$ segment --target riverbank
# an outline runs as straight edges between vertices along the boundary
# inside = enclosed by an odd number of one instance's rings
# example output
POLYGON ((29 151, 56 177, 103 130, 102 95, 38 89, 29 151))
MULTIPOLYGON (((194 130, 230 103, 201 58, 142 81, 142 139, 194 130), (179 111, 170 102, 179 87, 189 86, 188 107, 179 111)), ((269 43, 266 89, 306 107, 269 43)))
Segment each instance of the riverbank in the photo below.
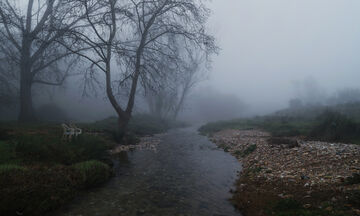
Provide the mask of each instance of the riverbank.
POLYGON ((69 138, 63 139, 63 129, 60 124, 48 123, 19 124, 15 122, 0 122, 0 215, 41 215, 51 212, 69 202, 82 191, 101 186, 114 175, 113 162, 118 152, 139 149, 150 149, 155 151, 160 139, 151 136, 155 133, 164 132, 172 127, 178 126, 177 122, 165 124, 163 120, 153 118, 146 115, 142 115, 134 118, 124 139, 118 135, 116 118, 111 118, 93 123, 77 124, 82 130, 82 134, 69 138))
POLYGON ((220 147, 234 155, 243 164, 243 169, 236 184, 236 189, 233 194, 232 202, 245 215, 255 216, 261 215, 360 215, 360 186, 359 182, 360 168, 360 146, 348 144, 307 141, 303 140, 299 137, 271 139, 270 133, 257 130, 223 130, 212 135, 211 140, 220 147))
MULTIPOLYGON (((165 134, 153 137, 155 141, 160 138, 162 142, 156 146, 156 152, 152 150, 137 151, 125 151, 115 156, 118 160, 114 167, 117 175, 102 187, 93 189, 79 197, 68 205, 66 205, 53 215, 62 216, 84 215, 89 216, 103 215, 146 216, 200 216, 219 215, 236 216, 240 215, 228 200, 232 194, 228 192, 233 185, 241 166, 235 158, 219 149, 205 137, 198 135, 195 128, 172 129, 165 134)), ((148 138, 146 142, 151 142, 148 138)))

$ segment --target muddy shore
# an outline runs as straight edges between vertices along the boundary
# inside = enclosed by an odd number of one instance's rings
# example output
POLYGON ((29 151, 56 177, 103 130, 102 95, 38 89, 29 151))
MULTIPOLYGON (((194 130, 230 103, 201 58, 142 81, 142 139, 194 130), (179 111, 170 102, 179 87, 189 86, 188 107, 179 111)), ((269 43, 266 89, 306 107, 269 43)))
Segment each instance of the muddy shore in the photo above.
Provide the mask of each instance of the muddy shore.
POLYGON ((240 174, 233 195, 232 202, 245 215, 255 216, 260 215, 278 215, 273 207, 282 201, 291 200, 301 204, 301 209, 308 212, 320 212, 312 215, 360 215, 359 196, 360 186, 359 182, 360 168, 360 145, 306 141, 299 137, 281 139, 274 143, 269 133, 256 130, 224 130, 211 135, 211 140, 226 151, 237 157, 243 166, 243 170, 240 174))

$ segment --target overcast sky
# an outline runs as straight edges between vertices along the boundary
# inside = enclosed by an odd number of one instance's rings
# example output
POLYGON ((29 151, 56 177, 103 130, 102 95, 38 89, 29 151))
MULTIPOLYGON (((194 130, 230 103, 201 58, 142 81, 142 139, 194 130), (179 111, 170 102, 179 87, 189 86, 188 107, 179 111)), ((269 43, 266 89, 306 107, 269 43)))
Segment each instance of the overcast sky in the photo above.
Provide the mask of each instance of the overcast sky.
POLYGON ((205 84, 213 86, 221 91, 235 93, 241 98, 252 105, 260 104, 269 106, 283 104, 294 95, 293 82, 311 77, 328 91, 346 87, 360 87, 360 0, 214 0, 209 4, 213 12, 209 26, 218 39, 219 44, 222 49, 220 55, 215 57, 210 80, 205 84))
MULTIPOLYGON (((294 97, 297 91, 294 84, 306 80, 319 84, 320 88, 309 88, 308 92, 315 90, 320 93, 322 89, 329 93, 333 91, 347 87, 360 88, 360 0, 213 0, 208 4, 212 12, 208 25, 210 30, 216 37, 221 48, 220 55, 214 56, 210 79, 202 84, 204 92, 208 92, 212 97, 212 101, 218 101, 212 92, 218 90, 222 94, 234 94, 248 105, 255 114, 263 114, 263 111, 274 111, 287 105, 289 99, 294 97)), ((107 102, 106 106, 102 104, 98 112, 94 112, 94 116, 99 116, 100 110, 102 114, 105 106, 111 113, 113 111, 111 107, 107 102)), ((80 110, 86 100, 79 99, 77 104, 80 110)), ((94 99, 93 104, 99 104, 94 99)), ((70 101, 70 97, 63 97, 70 101)))

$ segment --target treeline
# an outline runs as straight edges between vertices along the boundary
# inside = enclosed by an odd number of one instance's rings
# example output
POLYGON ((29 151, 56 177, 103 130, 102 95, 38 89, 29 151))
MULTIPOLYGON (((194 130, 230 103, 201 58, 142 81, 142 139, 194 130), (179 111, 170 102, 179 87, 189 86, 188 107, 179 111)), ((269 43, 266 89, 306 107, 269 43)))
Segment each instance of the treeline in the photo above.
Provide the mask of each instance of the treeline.
POLYGON ((222 121, 209 123, 201 127, 199 131, 204 134, 212 134, 225 129, 261 129, 269 132, 276 137, 283 137, 300 136, 306 139, 333 142, 353 143, 360 144, 360 102, 352 103, 339 104, 332 106, 305 106, 294 109, 287 109, 276 112, 272 114, 250 118, 238 119, 227 121, 222 121))
POLYGON ((158 0, 154 1, 136 0, 64 0, 27 0, 22 3, 15 1, 0 1, 0 105, 19 103, 18 121, 23 122, 32 122, 37 120, 33 104, 33 92, 41 86, 61 86, 68 80, 80 75, 82 94, 87 95, 99 90, 104 93, 117 114, 119 130, 125 131, 131 118, 137 95, 143 94, 147 99, 151 112, 161 117, 176 118, 183 106, 185 98, 196 83, 202 79, 202 69, 208 62, 210 56, 218 50, 213 36, 208 33, 205 25, 210 13, 201 0, 158 0))

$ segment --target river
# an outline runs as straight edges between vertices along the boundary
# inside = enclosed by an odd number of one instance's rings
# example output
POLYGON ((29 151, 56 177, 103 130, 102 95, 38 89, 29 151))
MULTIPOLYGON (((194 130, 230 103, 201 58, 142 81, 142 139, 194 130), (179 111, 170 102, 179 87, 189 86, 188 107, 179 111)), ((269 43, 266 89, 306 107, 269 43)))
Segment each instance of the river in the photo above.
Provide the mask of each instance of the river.
POLYGON ((235 158, 219 149, 205 137, 198 134, 195 128, 185 128, 170 131, 161 137, 162 141, 159 145, 157 152, 146 150, 142 151, 124 152, 115 159, 116 176, 103 186, 83 193, 71 203, 61 209, 55 215, 62 216, 136 216, 141 215, 148 216, 152 215, 169 216, 230 216, 241 215, 231 204, 229 200, 231 196, 230 190, 233 186, 237 176, 237 172, 241 170, 241 166, 235 158))

